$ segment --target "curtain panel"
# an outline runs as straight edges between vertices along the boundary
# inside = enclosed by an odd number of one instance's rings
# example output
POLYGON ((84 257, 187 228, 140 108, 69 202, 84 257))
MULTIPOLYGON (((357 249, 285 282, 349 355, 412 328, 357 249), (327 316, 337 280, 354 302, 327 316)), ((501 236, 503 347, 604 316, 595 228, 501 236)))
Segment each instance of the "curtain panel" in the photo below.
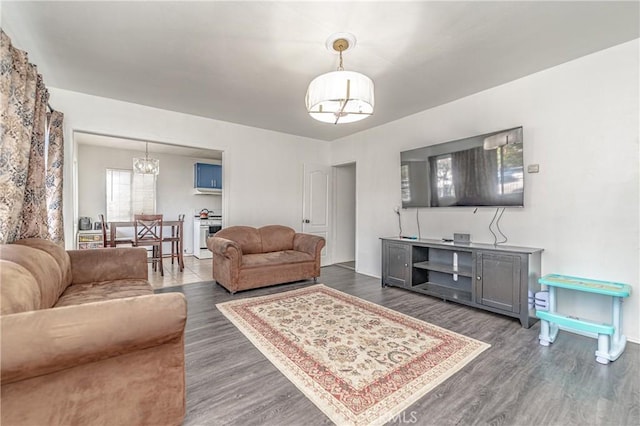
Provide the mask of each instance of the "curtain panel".
POLYGON ((41 75, 37 73, 37 67, 29 62, 27 53, 15 48, 6 34, 0 31, 0 78, 1 110, 0 133, 1 140, 0 153, 0 243, 9 243, 18 239, 34 237, 48 239, 63 244, 62 221, 62 171, 63 163, 62 114, 52 111, 50 115, 51 123, 50 133, 46 132, 48 100, 49 96, 41 75), (56 206, 56 211, 49 215, 49 206, 56 206), (46 137, 50 134, 54 136, 53 143, 46 137))
POLYGON ((63 120, 64 116, 61 112, 55 111, 48 112, 48 152, 45 184, 46 188, 47 219, 49 239, 63 246, 64 246, 63 211, 62 209, 63 189, 63 174, 64 152, 63 127, 63 120))

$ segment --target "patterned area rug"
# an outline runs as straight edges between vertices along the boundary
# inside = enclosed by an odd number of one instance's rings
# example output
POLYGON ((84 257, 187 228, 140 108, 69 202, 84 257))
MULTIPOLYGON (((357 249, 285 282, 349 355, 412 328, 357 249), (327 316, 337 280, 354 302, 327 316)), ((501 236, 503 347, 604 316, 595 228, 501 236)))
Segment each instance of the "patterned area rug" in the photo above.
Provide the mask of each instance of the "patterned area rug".
POLYGON ((218 304, 218 309, 290 380, 337 425, 378 425, 391 421, 411 404, 459 370, 486 349, 489 345, 319 284, 301 289, 260 297, 239 300, 218 304))

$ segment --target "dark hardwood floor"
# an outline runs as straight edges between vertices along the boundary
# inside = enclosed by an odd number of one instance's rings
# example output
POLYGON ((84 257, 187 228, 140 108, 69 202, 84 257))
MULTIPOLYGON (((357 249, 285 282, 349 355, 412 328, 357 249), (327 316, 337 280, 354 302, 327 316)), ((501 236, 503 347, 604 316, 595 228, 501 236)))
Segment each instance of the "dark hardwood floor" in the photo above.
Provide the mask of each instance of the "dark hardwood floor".
MULTIPOLYGON (((640 425, 640 345, 629 343, 621 358, 608 365, 597 364, 595 360, 596 340, 561 331, 556 342, 548 348, 538 344, 539 322, 529 329, 522 328, 517 320, 391 287, 381 288, 379 280, 339 267, 323 267, 320 283, 493 345, 460 371, 413 404, 390 424, 445 425, 489 424, 496 425, 640 425)), ((313 284, 308 282, 277 286, 230 295, 225 289, 211 282, 155 290, 159 292, 182 291, 188 299, 188 316, 185 347, 186 357, 187 409, 184 425, 323 425, 333 423, 260 353, 216 308, 215 304, 234 299, 270 294, 313 284)))

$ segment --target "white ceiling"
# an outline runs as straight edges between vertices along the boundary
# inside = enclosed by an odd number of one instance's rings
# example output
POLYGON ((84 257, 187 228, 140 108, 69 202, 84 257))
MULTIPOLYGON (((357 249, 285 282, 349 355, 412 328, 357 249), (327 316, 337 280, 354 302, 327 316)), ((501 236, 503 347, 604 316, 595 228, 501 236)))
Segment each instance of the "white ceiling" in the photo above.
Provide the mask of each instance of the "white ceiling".
POLYGON ((288 2, 284 1, 188 2, 61 2, 2 1, 2 25, 18 47, 27 51, 49 86, 323 140, 334 140, 504 83, 602 49, 639 37, 639 2, 537 2, 422 1, 404 2, 288 2), (335 125, 316 122, 305 113, 304 97, 308 84, 315 76, 336 69, 338 57, 324 48, 326 39, 334 32, 351 32, 358 38, 357 46, 344 55, 344 69, 362 72, 375 80, 376 109, 373 117, 357 123, 335 125))

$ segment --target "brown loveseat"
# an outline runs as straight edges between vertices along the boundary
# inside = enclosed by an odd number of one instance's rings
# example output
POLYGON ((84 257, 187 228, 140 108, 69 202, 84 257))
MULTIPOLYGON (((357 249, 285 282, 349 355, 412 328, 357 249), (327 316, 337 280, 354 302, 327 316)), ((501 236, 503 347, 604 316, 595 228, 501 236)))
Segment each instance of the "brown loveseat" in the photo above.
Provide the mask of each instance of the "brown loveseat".
POLYGON ((300 233, 289 227, 278 225, 270 225, 259 228, 244 226, 234 226, 223 229, 207 240, 208 249, 213 253, 213 279, 232 293, 237 291, 313 278, 315 280, 320 274, 320 256, 325 243, 324 238, 315 235, 300 233))
POLYGON ((148 280, 146 250, 139 248, 117 248, 66 251, 52 242, 39 239, 24 239, 11 244, 0 245, 1 349, 1 425, 181 425, 185 413, 184 330, 186 319, 186 301, 181 293, 154 294, 148 280))

